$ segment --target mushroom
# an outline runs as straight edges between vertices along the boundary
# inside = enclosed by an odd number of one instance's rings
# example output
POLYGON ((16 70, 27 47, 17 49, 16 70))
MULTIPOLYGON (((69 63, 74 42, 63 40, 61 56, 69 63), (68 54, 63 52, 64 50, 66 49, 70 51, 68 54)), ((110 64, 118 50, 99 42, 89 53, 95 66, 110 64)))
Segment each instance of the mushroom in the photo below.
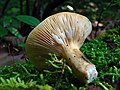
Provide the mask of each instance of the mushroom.
POLYGON ((51 16, 50 16, 43 21, 36 27, 31 32, 28 36, 27 40, 26 41, 26 47, 25 47, 28 58, 32 61, 33 64, 41 70, 46 69, 47 69, 50 67, 46 62, 46 58, 49 52, 50 53, 55 53, 56 55, 60 55, 67 60, 66 61, 66 62, 71 68, 78 79, 79 80, 84 83, 88 83, 92 82, 95 78, 97 78, 98 73, 94 64, 93 64, 85 57, 83 53, 79 50, 86 38, 90 33, 92 29, 92 27, 91 23, 87 17, 74 13, 68 12, 62 12, 60 13, 55 14, 51 16))

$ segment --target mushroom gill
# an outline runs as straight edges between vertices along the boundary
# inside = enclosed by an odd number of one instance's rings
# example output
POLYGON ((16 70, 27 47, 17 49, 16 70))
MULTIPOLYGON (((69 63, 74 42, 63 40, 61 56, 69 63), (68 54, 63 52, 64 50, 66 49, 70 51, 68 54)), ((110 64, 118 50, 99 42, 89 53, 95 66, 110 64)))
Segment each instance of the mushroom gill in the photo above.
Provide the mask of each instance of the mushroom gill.
POLYGON ((49 52, 50 53, 54 53, 61 56, 66 59, 67 64, 71 67, 73 71, 79 80, 84 83, 88 83, 92 82, 95 78, 97 78, 98 73, 94 64, 93 64, 87 59, 86 58, 80 50, 79 50, 86 38, 90 33, 92 29, 92 26, 90 21, 86 17, 75 13, 67 12, 63 12, 55 14, 51 16, 50 16, 43 21, 36 27, 32 30, 27 39, 26 44, 26 48, 25 46, 26 52, 29 58, 33 63, 33 64, 41 70, 49 68, 49 66, 50 65, 46 64, 46 58, 49 52))

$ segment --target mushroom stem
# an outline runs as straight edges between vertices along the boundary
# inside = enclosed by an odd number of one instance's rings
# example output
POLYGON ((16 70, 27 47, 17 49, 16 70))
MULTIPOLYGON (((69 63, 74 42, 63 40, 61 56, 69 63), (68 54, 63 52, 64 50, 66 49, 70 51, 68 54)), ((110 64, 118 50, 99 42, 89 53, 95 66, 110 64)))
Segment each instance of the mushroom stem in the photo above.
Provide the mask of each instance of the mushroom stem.
POLYGON ((71 49, 72 48, 64 48, 65 54, 66 60, 68 64, 72 69, 78 79, 85 83, 87 82, 88 83, 92 82, 96 77, 97 79, 98 71, 97 73, 96 68, 94 64, 92 64, 89 60, 88 61, 84 55, 79 49, 75 48, 71 49))

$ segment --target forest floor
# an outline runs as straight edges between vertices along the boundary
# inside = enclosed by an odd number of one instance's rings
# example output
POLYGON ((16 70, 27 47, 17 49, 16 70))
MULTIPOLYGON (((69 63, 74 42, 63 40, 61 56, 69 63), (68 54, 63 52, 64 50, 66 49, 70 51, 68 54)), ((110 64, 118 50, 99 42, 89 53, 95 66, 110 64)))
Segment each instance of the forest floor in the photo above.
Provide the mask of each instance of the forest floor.
MULTIPOLYGON (((42 72, 35 68, 33 64, 28 60, 22 63, 17 62, 16 58, 14 58, 15 60, 13 64, 12 65, 8 65, 1 67, 0 68, 0 90, 45 90, 54 90, 52 89, 61 90, 119 90, 120 88, 120 29, 119 27, 108 30, 102 37, 100 37, 96 38, 85 43, 80 50, 84 53, 87 58, 94 64, 95 64, 98 72, 99 72, 98 77, 98 78, 91 83, 89 84, 84 84, 80 83, 74 75, 70 68, 66 64, 66 67, 64 67, 64 72, 62 72, 62 64, 58 63, 55 62, 58 61, 59 61, 55 55, 50 55, 50 57, 48 60, 48 64, 51 60, 52 65, 54 69, 51 71, 45 70, 42 72)), ((20 57, 24 56, 23 53, 20 57)), ((3 60, 4 61, 4 57, 1 57, 3 60)))

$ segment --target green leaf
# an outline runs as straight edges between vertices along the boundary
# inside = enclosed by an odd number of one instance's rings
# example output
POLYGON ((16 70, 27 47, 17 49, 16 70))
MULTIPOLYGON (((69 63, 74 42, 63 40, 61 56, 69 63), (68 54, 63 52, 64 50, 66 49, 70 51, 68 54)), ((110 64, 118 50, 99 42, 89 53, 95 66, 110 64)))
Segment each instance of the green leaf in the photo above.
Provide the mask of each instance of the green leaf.
POLYGON ((30 16, 24 15, 20 15, 16 17, 19 21, 23 22, 34 27, 36 27, 40 22, 37 18, 30 16))
POLYGON ((9 31, 14 35, 20 38, 24 38, 23 37, 16 28, 8 28, 8 32, 9 31))
POLYGON ((8 32, 5 28, 1 28, 0 26, 0 37, 2 37, 8 34, 8 32))
POLYGON ((23 47, 25 47, 25 43, 20 43, 22 44, 18 44, 18 46, 23 47))
POLYGON ((9 25, 10 25, 10 24, 12 21, 12 17, 8 16, 5 16, 3 22, 3 26, 5 27, 9 25))

